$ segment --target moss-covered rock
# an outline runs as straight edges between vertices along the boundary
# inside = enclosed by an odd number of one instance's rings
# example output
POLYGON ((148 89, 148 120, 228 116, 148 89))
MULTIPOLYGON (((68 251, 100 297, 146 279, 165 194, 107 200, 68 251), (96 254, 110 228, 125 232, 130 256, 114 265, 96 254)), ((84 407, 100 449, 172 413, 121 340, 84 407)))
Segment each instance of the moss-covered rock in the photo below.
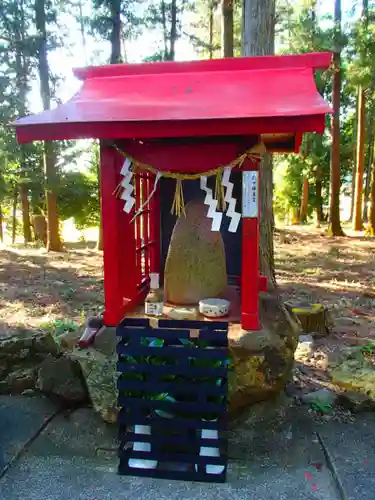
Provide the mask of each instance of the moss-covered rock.
POLYGON ((226 290, 227 282, 226 263, 224 243, 220 232, 211 231, 212 220, 207 217, 207 207, 203 202, 195 200, 186 205, 186 217, 182 215, 177 221, 173 231, 165 266, 164 280, 165 298, 167 302, 180 305, 196 305, 201 299, 208 298, 224 297, 226 290))
POLYGON ((92 347, 82 350, 76 349, 69 355, 71 359, 79 363, 93 407, 99 413, 103 420, 109 423, 115 423, 117 420, 118 407, 117 409, 117 381, 118 375, 116 367, 117 357, 114 350, 111 355, 106 355, 92 347))
POLYGON ((233 369, 229 376, 229 410, 232 415, 236 415, 249 406, 273 397, 283 390, 286 382, 290 376, 294 360, 294 355, 301 329, 299 322, 282 304, 278 296, 269 294, 262 294, 260 301, 260 316, 262 327, 261 331, 245 331, 241 330, 230 332, 230 352, 233 362, 233 369))
POLYGON ((333 369, 331 374, 333 383, 346 390, 359 392, 368 396, 371 398, 375 398, 375 365, 363 355, 360 349, 356 348, 347 356, 347 359, 343 360, 337 367, 333 369))

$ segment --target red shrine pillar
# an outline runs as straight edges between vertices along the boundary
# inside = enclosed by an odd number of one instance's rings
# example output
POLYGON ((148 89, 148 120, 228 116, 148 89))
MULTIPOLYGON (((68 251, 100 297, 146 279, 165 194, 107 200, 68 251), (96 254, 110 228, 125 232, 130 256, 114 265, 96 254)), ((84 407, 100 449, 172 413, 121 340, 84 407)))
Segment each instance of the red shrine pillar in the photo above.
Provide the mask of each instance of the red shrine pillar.
POLYGON ((259 295, 260 283, 259 260, 259 163, 254 160, 246 160, 243 165, 242 180, 242 265, 241 288, 242 301, 241 310, 241 325, 244 330, 255 330, 259 329, 259 295))
POLYGON ((119 173, 124 159, 119 155, 115 149, 101 142, 100 153, 100 162, 101 209, 103 238, 104 280, 104 301, 105 305, 104 324, 108 326, 118 326, 125 313, 131 306, 137 295, 137 284, 136 279, 134 225, 130 223, 132 214, 126 214, 122 209, 124 203, 116 198, 115 191, 121 178, 119 173))

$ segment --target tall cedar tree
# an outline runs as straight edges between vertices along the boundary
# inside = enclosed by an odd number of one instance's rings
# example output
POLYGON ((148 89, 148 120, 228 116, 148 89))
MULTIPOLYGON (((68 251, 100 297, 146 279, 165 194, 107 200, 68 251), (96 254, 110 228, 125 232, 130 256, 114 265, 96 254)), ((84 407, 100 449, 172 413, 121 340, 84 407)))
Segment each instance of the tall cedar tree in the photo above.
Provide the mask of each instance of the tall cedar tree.
POLYGON ((341 25, 342 19, 341 0, 335 0, 334 16, 335 28, 335 43, 333 59, 333 67, 334 71, 333 78, 333 94, 332 98, 333 102, 332 133, 331 170, 330 214, 330 223, 328 233, 332 236, 343 236, 344 234, 341 226, 340 217, 340 114, 342 69, 341 68, 341 25))
MULTIPOLYGON (((244 0, 243 7, 243 29, 242 52, 243 56, 255 56, 270 55, 274 54, 275 48, 275 0, 244 0)), ((273 186, 272 157, 267 154, 263 159, 260 171, 260 245, 261 249, 260 256, 260 265, 261 271, 268 279, 270 289, 276 287, 274 256, 274 244, 273 240, 274 230, 273 201, 273 186)))
MULTIPOLYGON (((48 232, 47 245, 47 251, 62 251, 62 244, 59 229, 59 222, 57 206, 57 198, 55 190, 57 183, 57 165, 55 148, 53 142, 44 142, 44 158, 46 191, 47 213, 48 232)), ((50 108, 51 97, 47 44, 46 9, 47 9, 46 0, 35 0, 35 18, 38 41, 38 69, 40 84, 40 92, 44 111, 50 108)))
MULTIPOLYGON (((221 0, 221 33, 222 43, 221 41, 222 57, 226 58, 234 56, 234 45, 233 22, 233 0, 221 0)), ((211 33, 210 34, 210 43, 212 47, 211 33)), ((210 21, 210 29, 212 25, 210 21)))
MULTIPOLYGON (((365 140, 366 136, 365 132, 366 120, 366 104, 365 89, 362 84, 358 86, 358 97, 357 138, 356 171, 354 197, 353 210, 353 223, 352 227, 354 231, 361 231, 363 228, 362 214, 363 184, 364 166, 365 158, 365 140)), ((367 27, 368 21, 368 0, 363 0, 362 9, 362 21, 365 27, 367 27)))

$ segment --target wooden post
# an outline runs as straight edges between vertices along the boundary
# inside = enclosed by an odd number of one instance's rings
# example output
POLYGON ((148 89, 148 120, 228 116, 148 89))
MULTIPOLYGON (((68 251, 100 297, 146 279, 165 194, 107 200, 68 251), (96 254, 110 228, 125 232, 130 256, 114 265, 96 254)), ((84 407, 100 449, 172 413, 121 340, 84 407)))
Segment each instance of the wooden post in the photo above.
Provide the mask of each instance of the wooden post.
POLYGON ((114 192, 120 180, 117 170, 117 164, 120 160, 116 151, 111 147, 101 143, 100 154, 101 163, 100 167, 101 185, 101 201, 103 236, 104 280, 105 309, 104 318, 104 324, 108 326, 117 326, 122 319, 128 304, 134 297, 136 293, 135 272, 135 260, 133 226, 129 223, 132 216, 123 212, 123 201, 116 198, 114 192))
MULTIPOLYGON (((160 220, 161 216, 160 209, 160 183, 155 193, 150 202, 150 240, 152 244, 150 251, 151 252, 150 263, 150 272, 160 273, 161 249, 160 250, 161 242, 161 224, 160 220)), ((155 181, 154 176, 152 179, 152 185, 155 181)))
POLYGON ((258 166, 253 162, 247 162, 243 165, 242 182, 243 187, 242 194, 242 276, 241 280, 242 294, 242 300, 241 323, 243 329, 248 330, 255 330, 259 329, 259 290, 260 286, 259 273, 259 175, 258 166))

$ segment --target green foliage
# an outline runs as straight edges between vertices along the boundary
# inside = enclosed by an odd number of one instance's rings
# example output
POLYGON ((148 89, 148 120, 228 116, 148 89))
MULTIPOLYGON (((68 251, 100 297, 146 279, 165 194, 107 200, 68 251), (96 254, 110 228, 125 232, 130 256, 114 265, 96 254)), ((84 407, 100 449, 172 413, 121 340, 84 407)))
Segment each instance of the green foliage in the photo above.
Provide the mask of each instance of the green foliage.
POLYGON ((112 13, 118 3, 120 5, 121 19, 122 27, 121 25, 122 36, 126 39, 131 39, 140 34, 143 20, 139 8, 143 2, 142 0, 92 0, 93 17, 89 18, 85 18, 85 24, 90 27, 90 33, 95 36, 100 40, 105 40, 111 42, 112 38, 113 22, 112 13))
POLYGON ((100 204, 98 186, 98 181, 97 177, 89 173, 85 173, 73 171, 63 173, 60 180, 60 186, 58 192, 58 204, 61 218, 65 220, 70 218, 74 218, 77 228, 80 229, 97 226, 99 224, 100 204))

